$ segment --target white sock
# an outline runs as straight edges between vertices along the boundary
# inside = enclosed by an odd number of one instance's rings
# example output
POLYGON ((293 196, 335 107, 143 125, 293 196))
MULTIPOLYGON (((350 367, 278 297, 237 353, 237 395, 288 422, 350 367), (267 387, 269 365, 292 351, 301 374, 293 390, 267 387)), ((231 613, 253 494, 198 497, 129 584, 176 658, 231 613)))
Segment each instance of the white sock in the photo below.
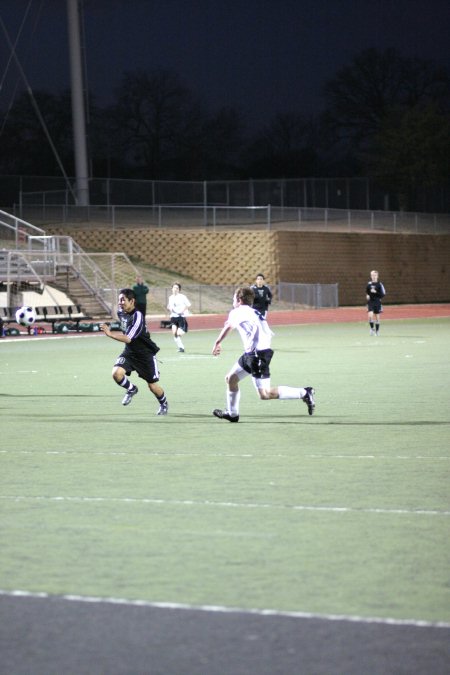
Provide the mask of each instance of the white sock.
POLYGON ((240 415, 239 414, 240 390, 236 391, 231 391, 227 390, 227 410, 234 416, 240 415))
POLYGON ((174 339, 179 349, 180 348, 184 348, 181 338, 179 336, 175 336, 174 339))
POLYGON ((304 388, 297 388, 286 386, 278 386, 279 399, 298 399, 302 398, 306 392, 304 388))

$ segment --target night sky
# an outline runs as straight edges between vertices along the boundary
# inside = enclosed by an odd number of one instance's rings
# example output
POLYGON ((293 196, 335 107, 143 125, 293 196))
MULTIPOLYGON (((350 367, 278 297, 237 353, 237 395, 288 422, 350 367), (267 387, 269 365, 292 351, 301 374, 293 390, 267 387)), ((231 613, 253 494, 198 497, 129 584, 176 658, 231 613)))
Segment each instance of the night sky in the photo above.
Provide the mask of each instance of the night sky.
MULTIPOLYGON (((84 17, 88 86, 98 104, 105 105, 113 101, 113 93, 124 71, 163 69, 177 72, 184 83, 211 113, 227 104, 241 111, 247 124, 256 127, 263 125, 278 112, 296 112, 306 115, 314 114, 323 108, 322 87, 342 66, 349 65, 354 54, 371 47, 381 50, 392 47, 405 57, 417 56, 450 67, 449 37, 450 0, 84 0, 84 17)), ((70 87, 66 0, 0 0, 0 15, 14 43, 27 7, 31 7, 17 46, 17 52, 33 91, 40 89, 57 93, 70 87)), ((4 110, 9 106, 17 80, 24 89, 14 64, 5 72, 10 54, 0 31, 0 75, 1 79, 0 108, 4 110)))

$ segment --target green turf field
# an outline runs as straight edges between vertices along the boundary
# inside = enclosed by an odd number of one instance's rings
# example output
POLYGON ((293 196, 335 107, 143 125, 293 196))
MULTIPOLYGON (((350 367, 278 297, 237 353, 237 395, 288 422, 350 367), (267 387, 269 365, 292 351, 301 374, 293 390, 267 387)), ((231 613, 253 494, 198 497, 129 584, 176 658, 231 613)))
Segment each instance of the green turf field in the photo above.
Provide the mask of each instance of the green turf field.
POLYGON ((276 327, 271 384, 316 387, 316 414, 310 418, 302 401, 259 401, 250 380, 243 382, 239 425, 218 420, 210 415, 213 407, 225 407, 224 375, 242 349, 237 334, 226 339, 220 358, 209 356, 217 331, 190 332, 185 340, 186 354, 178 354, 169 331, 154 336, 161 348, 161 380, 170 401, 169 417, 156 418, 157 403, 141 380, 139 394, 126 409, 120 404, 124 392, 113 382, 110 372, 121 345, 103 336, 0 341, 1 472, 0 483, 1 533, 0 588, 190 604, 446 622, 450 621, 450 515, 449 492, 450 438, 450 320, 384 321, 381 338, 370 337, 365 323, 276 327))

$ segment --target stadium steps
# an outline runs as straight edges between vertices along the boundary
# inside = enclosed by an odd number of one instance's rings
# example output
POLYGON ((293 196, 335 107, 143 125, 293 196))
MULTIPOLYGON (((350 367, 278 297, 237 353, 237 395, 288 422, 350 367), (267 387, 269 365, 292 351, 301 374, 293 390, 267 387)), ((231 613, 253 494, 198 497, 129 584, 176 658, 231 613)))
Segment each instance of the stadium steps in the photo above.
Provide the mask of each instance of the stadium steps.
POLYGON ((106 310, 102 304, 73 269, 69 266, 59 269, 54 280, 53 285, 59 290, 65 293, 75 304, 80 306, 83 313, 90 316, 98 318, 111 317, 110 313, 106 310))

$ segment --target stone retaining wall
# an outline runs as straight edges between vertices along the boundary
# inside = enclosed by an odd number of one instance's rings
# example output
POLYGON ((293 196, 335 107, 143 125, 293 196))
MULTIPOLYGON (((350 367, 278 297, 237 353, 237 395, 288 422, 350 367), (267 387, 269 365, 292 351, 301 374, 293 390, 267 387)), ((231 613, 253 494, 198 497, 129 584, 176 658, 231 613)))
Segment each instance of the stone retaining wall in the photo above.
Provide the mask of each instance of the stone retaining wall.
POLYGON ((274 232, 257 231, 215 232, 196 230, 123 229, 115 231, 107 231, 93 227, 71 230, 48 227, 48 233, 71 235, 81 247, 87 250, 121 252, 138 257, 144 262, 188 276, 206 284, 236 284, 253 282, 257 272, 263 272, 271 286, 280 281, 302 283, 339 283, 339 305, 357 305, 365 302, 364 290, 371 269, 378 269, 387 290, 386 303, 421 303, 450 301, 450 235, 417 235, 278 231, 274 232))

